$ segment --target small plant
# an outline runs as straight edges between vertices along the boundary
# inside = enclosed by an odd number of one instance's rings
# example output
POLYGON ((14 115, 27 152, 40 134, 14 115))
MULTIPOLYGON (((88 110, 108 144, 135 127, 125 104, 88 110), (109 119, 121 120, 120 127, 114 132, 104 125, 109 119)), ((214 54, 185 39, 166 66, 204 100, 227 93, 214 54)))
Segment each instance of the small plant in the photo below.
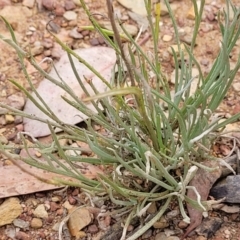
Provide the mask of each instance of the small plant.
MULTIPOLYGON (((113 84, 109 86, 110 90, 100 95, 94 86, 89 82, 96 95, 79 102, 77 96, 73 96, 73 100, 65 99, 68 103, 81 111, 90 118, 86 120, 87 130, 64 123, 57 119, 45 104, 38 105, 39 99, 32 98, 30 93, 15 81, 10 80, 53 120, 47 121, 36 116, 31 116, 8 106, 0 105, 8 109, 14 114, 48 123, 53 139, 53 143, 47 146, 35 140, 33 147, 38 149, 47 162, 42 162, 32 157, 20 158, 4 146, 0 144, 0 152, 14 159, 20 159, 33 166, 74 178, 75 182, 68 182, 58 178, 47 180, 51 183, 76 186, 92 196, 106 196, 116 205, 116 209, 122 209, 127 215, 121 240, 125 239, 128 226, 135 217, 142 217, 153 202, 160 205, 158 212, 136 232, 126 239, 131 240, 136 239, 152 226, 167 210, 171 202, 177 200, 183 218, 186 222, 190 220, 184 209, 184 203, 189 202, 194 206, 206 211, 206 204, 200 201, 200 197, 197 191, 194 192, 199 196, 199 201, 194 201, 185 197, 189 182, 199 167, 207 168, 199 163, 202 159, 215 157, 209 155, 211 144, 215 136, 214 132, 239 119, 240 113, 224 121, 212 116, 225 96, 240 66, 240 57, 234 68, 230 69, 229 56, 240 34, 240 11, 227 0, 227 11, 218 15, 219 24, 222 36, 221 49, 210 71, 205 77, 193 53, 204 5, 202 0, 199 10, 195 1, 193 1, 196 16, 191 46, 184 45, 184 49, 181 48, 176 21, 170 7, 169 2, 165 0, 175 31, 175 35, 178 46, 179 55, 172 49, 175 66, 175 85, 173 90, 162 70, 158 54, 159 25, 160 17, 160 0, 155 4, 155 23, 153 19, 151 8, 152 4, 150 0, 145 1, 154 47, 151 59, 121 25, 122 29, 129 42, 128 55, 122 48, 121 37, 118 32, 110 0, 107 0, 108 12, 113 31, 113 40, 109 35, 98 23, 88 9, 84 0, 80 0, 83 8, 91 21, 95 30, 99 32, 116 52, 117 59, 113 84), (68 156, 64 151, 68 148, 60 144, 60 139, 70 139, 74 141, 82 141, 87 143, 96 157, 68 156), (97 165, 105 166, 104 174, 99 174, 97 179, 89 180, 74 166, 74 162, 85 162, 97 165), (96 111, 100 114, 95 114, 86 107, 83 101, 95 101, 96 111), (194 94, 190 94, 191 83, 196 77, 198 81, 198 87, 194 94), (93 122, 102 126, 107 134, 96 132, 92 126, 93 122), (192 76, 192 68, 194 64, 199 70, 199 76, 192 76), (234 19, 229 21, 229 10, 230 6, 234 12, 234 19), (54 131, 55 127, 62 129, 64 135, 57 135, 54 131), (180 177, 175 174, 176 169, 181 173, 180 177), (102 106, 104 114, 99 109, 98 104, 102 106), (154 88, 151 84, 153 78, 155 82, 154 88), (130 95, 132 104, 128 104, 130 95), (187 64, 183 59, 189 59, 187 64)), ((33 91, 36 92, 24 65, 24 58, 28 58, 40 73, 50 81, 55 81, 45 72, 41 69, 32 56, 23 51, 18 44, 10 25, 2 18, 12 35, 12 39, 6 39, 0 35, 1 39, 13 46, 17 52, 24 72, 33 91)), ((56 40, 69 55, 69 59, 71 63, 73 58, 77 58, 88 67, 95 74, 104 81, 103 77, 52 34, 56 40)), ((66 86, 59 84, 69 94, 74 95, 66 86)), ((71 65, 77 79, 81 82, 75 68, 73 64, 71 65)), ((26 141, 22 135, 22 147, 27 149, 26 141)), ((82 151, 77 146, 74 151, 82 151)), ((90 94, 86 91, 86 97, 90 94)))

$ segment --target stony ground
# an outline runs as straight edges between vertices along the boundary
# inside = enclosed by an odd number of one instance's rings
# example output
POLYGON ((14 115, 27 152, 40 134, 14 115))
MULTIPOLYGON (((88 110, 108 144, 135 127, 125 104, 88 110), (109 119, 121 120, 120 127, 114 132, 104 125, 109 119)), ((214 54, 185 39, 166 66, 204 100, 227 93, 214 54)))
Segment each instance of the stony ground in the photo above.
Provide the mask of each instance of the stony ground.
MULTIPOLYGON (((30 50, 39 62, 45 57, 51 57, 57 61, 61 55, 61 49, 54 41, 46 29, 47 23, 52 19, 50 26, 60 39, 74 49, 100 45, 107 45, 97 33, 86 30, 81 30, 78 26, 91 25, 77 1, 67 0, 28 0, 20 1, 0 0, 0 15, 4 16, 11 24, 21 45, 27 50, 30 50)), ((19 207, 21 214, 12 224, 5 224, 0 221, 0 240, 15 239, 23 240, 32 239, 60 239, 58 233, 59 225, 69 212, 85 202, 87 197, 77 189, 68 188, 61 191, 52 190, 47 192, 40 192, 8 199, 12 205, 19 207)), ((204 73, 208 73, 213 62, 218 53, 220 34, 216 18, 217 12, 224 7, 224 2, 219 0, 206 0, 206 4, 195 49, 195 56, 199 61, 204 73)), ((19 84, 28 87, 16 55, 10 47, 0 42, 0 101, 21 109, 24 105, 24 96, 6 80, 15 79, 19 84)), ((99 239, 103 233, 103 229, 119 220, 103 214, 101 219, 96 219, 99 212, 109 211, 108 206, 99 202, 98 206, 79 211, 76 219, 71 219, 73 225, 63 225, 63 239, 99 239), (82 231, 74 232, 75 224, 83 226, 82 231), (85 223, 79 223, 78 219, 84 219, 85 223), (70 236, 75 234, 76 238, 70 236)), ((148 230, 140 239, 165 240, 177 240, 187 226, 182 222, 178 210, 173 208, 170 212, 168 221, 162 220, 161 226, 148 230)), ((168 13, 163 9, 161 23, 161 40, 159 46, 159 56, 163 69, 170 81, 174 67, 172 56, 168 49, 175 44, 173 29, 168 13)), ((176 0, 171 3, 181 35, 181 41, 190 44, 194 24, 191 0, 176 0)), ((235 240, 240 239, 240 222, 239 213, 225 213, 221 211, 212 211, 209 216, 219 217, 222 223, 220 228, 210 240, 217 240, 230 239, 235 240)), ((21 118, 7 114, 4 109, 0 109, 0 141, 10 143, 16 141, 16 133, 23 129, 21 118)), ((231 89, 220 108, 220 112, 231 115, 239 112, 240 75, 238 74, 231 89)), ((133 27, 133 35, 138 32, 139 27, 142 23, 138 20, 125 8, 114 0, 114 8, 120 19, 133 27)), ((104 0, 87 0, 88 8, 95 13, 101 13, 95 17, 106 25, 106 5, 104 0)), ((142 48, 147 51, 151 51, 153 47, 149 33, 146 29, 141 35, 139 40, 142 44, 142 48)), ((40 75, 26 62, 27 69, 31 74, 35 86, 42 80, 40 75)), ((203 240, 208 238, 191 233, 187 240, 203 240)), ((237 61, 240 40, 231 57, 233 63, 237 61)), ((4 24, 0 22, 0 34, 9 37, 4 24)), ((11 164, 7 159, 2 158, 0 165, 11 164)), ((47 71, 51 66, 44 62, 43 67, 47 71)), ((235 4, 239 7, 240 3, 236 0, 235 4)), ((0 200, 0 204, 5 199, 0 200)), ((6 210, 5 214, 10 214, 6 210)))

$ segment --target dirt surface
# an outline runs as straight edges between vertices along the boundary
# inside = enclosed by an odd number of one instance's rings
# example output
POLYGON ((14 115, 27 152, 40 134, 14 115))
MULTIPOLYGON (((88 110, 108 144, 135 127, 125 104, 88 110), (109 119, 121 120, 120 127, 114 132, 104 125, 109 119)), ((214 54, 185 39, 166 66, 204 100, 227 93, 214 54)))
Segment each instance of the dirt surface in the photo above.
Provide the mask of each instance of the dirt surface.
MULTIPOLYGON (((81 31, 80 26, 91 25, 80 6, 74 4, 72 0, 51 0, 47 1, 41 0, 17 1, 0 0, 0 14, 8 20, 15 31, 17 39, 23 48, 32 52, 38 62, 46 57, 50 57, 57 61, 60 57, 62 50, 54 41, 46 29, 47 23, 52 20, 51 27, 60 39, 74 49, 100 45, 107 46, 98 33, 86 30, 81 31)), ((30 239, 59 239, 58 230, 59 224, 67 215, 67 210, 85 203, 87 197, 77 189, 68 188, 67 190, 42 192, 23 196, 17 196, 23 211, 18 218, 20 222, 4 225, 0 229, 0 240, 15 239, 25 240, 30 239), (43 216, 38 216, 34 211, 40 206, 44 206, 43 216)), ((194 50, 195 55, 201 66, 204 74, 208 73, 219 50, 220 38, 220 33, 216 17, 219 10, 224 7, 224 2, 219 0, 207 0, 198 35, 197 44, 194 50)), ((29 88, 14 50, 0 40, 0 101, 21 109, 24 105, 24 97, 7 79, 15 79, 20 84, 29 88)), ((64 239, 89 239, 98 240, 108 226, 119 221, 105 216, 100 220, 96 217, 100 210, 108 211, 108 206, 103 204, 87 210, 91 217, 91 221, 81 231, 77 232, 77 238, 73 237, 73 232, 70 227, 63 228, 64 239)), ((161 17, 161 40, 159 44, 159 57, 164 71, 170 80, 174 70, 173 57, 169 52, 168 48, 175 44, 174 31, 168 13, 161 17)), ((235 240, 240 240, 240 220, 239 213, 226 214, 220 211, 212 211, 208 215, 218 217, 223 221, 219 230, 215 232, 214 236, 207 239, 216 240, 230 239, 235 240)), ((176 0, 171 3, 181 34, 181 41, 190 44, 194 23, 189 12, 192 6, 190 0, 176 0)), ((182 223, 180 214, 177 214, 164 229, 151 229, 140 238, 156 240, 161 239, 179 239, 187 226, 182 223), (163 232, 167 229, 177 238, 160 237, 159 233, 163 232)), ((16 133, 23 129, 21 118, 10 116, 0 108, 0 133, 10 143, 16 141, 16 133)), ((231 89, 219 109, 225 115, 231 115, 239 112, 240 95, 240 73, 238 73, 231 89)), ((106 22, 107 13, 105 0, 86 0, 87 4, 91 12, 100 14, 95 16, 101 23, 106 22)), ((139 27, 137 23, 129 16, 127 9, 120 5, 117 1, 113 1, 115 10, 121 20, 131 25, 139 27)), ((139 42, 143 42, 142 47, 145 51, 151 51, 153 46, 148 29, 140 35, 139 42)), ((43 79, 35 69, 26 62, 27 69, 31 74, 35 86, 43 79)), ((208 238, 193 233, 185 239, 192 240, 203 240, 208 238)), ((237 61, 240 45, 240 40, 231 57, 233 63, 237 61)), ((0 24, 0 34, 9 37, 10 35, 1 21, 0 24)), ((12 164, 6 158, 2 158, 0 162, 1 166, 7 164, 12 164)), ((45 62, 42 66, 44 70, 49 70, 51 66, 45 62)), ((240 6, 240 1, 234 0, 236 6, 240 6)), ((169 210, 173 212, 174 208, 169 210)))

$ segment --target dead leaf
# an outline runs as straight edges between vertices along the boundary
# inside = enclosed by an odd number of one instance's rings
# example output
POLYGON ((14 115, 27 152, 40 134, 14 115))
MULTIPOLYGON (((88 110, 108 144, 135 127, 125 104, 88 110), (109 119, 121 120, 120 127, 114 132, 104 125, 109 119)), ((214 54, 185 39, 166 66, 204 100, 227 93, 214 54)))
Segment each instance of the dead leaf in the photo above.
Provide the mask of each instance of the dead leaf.
MULTIPOLYGON (((211 188, 216 181, 221 175, 221 169, 218 162, 216 161, 212 161, 208 160, 203 163, 203 165, 204 165, 211 168, 217 168, 216 170, 212 171, 207 171, 201 168, 199 168, 196 174, 190 183, 189 186, 194 186, 200 195, 201 197, 201 201, 206 201, 208 197, 211 188)), ((198 210, 194 208, 189 204, 187 204, 188 213, 191 220, 190 224, 187 229, 185 233, 181 239, 183 239, 188 236, 188 234, 201 224, 202 220, 202 211, 198 210)), ((187 195, 190 199, 197 200, 197 196, 192 189, 188 190, 187 195)))
MULTIPOLYGON (((72 178, 45 171, 31 166, 19 160, 17 163, 22 169, 15 165, 4 166, 0 166, 0 173, 1 171, 0 180, 0 198, 2 198, 32 193, 36 192, 62 188, 62 186, 53 185, 38 179, 33 175, 43 179, 50 180, 54 178, 60 178, 67 181, 78 181, 72 178)), ((78 166, 76 166, 81 173, 86 177, 90 179, 96 178, 97 173, 103 174, 102 170, 93 165, 86 163, 78 163, 78 166)), ((20 154, 23 157, 28 157, 26 150, 22 150, 20 154)), ((36 150, 32 149, 28 149, 30 154, 35 157, 36 150)), ((44 163, 45 160, 40 156, 39 161, 44 163)))
MULTIPOLYGON (((62 95, 70 100, 74 99, 62 89, 45 78, 40 84, 37 91, 44 100, 48 106, 57 116, 62 121, 69 124, 75 124, 87 119, 87 116, 82 113, 78 110, 70 105, 62 99, 62 95)), ((113 66, 116 60, 115 52, 111 48, 101 47, 92 47, 94 48, 82 49, 78 49, 73 51, 84 59, 104 77, 106 81, 110 82, 113 66)), ((67 54, 65 53, 55 65, 59 75, 81 100, 84 96, 84 92, 81 88, 72 70, 67 54)), ((79 76, 88 90, 91 96, 95 94, 89 85, 84 79, 84 77, 89 80, 91 80, 94 85, 99 92, 104 92, 108 87, 86 67, 75 58, 73 57, 74 63, 79 76)), ((35 137, 50 135, 50 131, 47 124, 35 120, 24 118, 24 130, 30 133, 35 137)), ((24 111, 25 113, 45 119, 51 119, 42 112, 28 99, 25 106, 24 111)), ((49 74, 49 75, 57 80, 61 81, 53 68, 49 74)), ((86 106, 94 112, 97 110, 89 103, 86 106)), ((37 100, 36 94, 31 95, 37 100)), ((39 100, 40 105, 42 105, 39 100)))

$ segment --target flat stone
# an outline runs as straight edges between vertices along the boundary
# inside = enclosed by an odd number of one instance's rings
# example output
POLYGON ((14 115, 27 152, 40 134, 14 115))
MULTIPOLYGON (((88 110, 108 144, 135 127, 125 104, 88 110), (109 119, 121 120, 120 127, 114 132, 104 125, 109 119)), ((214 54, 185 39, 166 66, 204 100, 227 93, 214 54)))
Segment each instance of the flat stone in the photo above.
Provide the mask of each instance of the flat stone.
POLYGON ((227 198, 223 201, 225 202, 232 203, 240 203, 240 197, 239 199, 240 193, 240 175, 236 175, 232 176, 227 176, 227 178, 223 181, 218 183, 211 189, 210 194, 212 196, 216 199, 220 199, 225 197, 227 198))
POLYGON ((48 214, 46 210, 45 211, 45 207, 44 204, 40 204, 40 206, 39 204, 35 210, 34 210, 33 214, 35 217, 42 218, 47 218, 48 216, 48 214))
POLYGON ((25 229, 29 228, 29 222, 23 220, 18 218, 19 219, 15 219, 13 222, 13 225, 16 227, 23 228, 21 229, 25 229))
POLYGON ((77 27, 74 28, 69 32, 69 36, 75 39, 82 39, 83 37, 83 35, 77 31, 77 27))
POLYGON ((0 206, 0 217, 1 215, 0 222, 0 226, 3 226, 12 223, 14 219, 16 219, 22 212, 22 208, 20 204, 20 202, 18 198, 12 197, 14 198, 9 198, 3 202, 0 206))
POLYGON ((207 239, 213 236, 218 229, 220 228, 223 221, 221 218, 217 218, 218 217, 214 218, 208 218, 204 219, 200 226, 195 229, 195 230, 199 236, 200 235, 206 237, 207 239))
POLYGON ((77 13, 73 11, 66 11, 63 15, 64 18, 69 21, 77 19, 77 13))
POLYGON ((147 12, 145 7, 145 3, 144 0, 117 0, 118 2, 128 9, 131 10, 131 11, 143 16, 147 16, 147 12))
POLYGON ((82 229, 90 224, 92 219, 91 220, 91 215, 87 208, 79 208, 75 207, 71 209, 70 208, 69 213, 70 215, 68 223, 69 230, 72 236, 76 236, 76 237, 80 235, 82 229))

